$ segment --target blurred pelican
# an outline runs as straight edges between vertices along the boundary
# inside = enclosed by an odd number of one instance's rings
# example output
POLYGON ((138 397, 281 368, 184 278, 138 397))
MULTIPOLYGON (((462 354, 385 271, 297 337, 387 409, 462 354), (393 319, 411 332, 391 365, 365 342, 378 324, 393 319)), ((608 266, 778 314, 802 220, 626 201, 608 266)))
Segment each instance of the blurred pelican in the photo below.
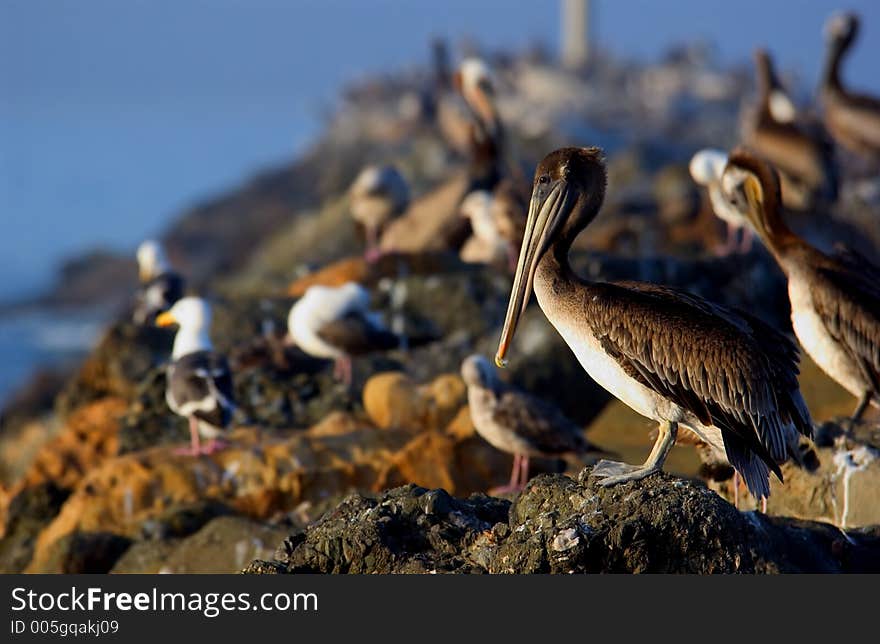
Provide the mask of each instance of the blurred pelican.
POLYGON ((404 212, 409 203, 409 186, 397 168, 391 165, 369 165, 360 172, 349 191, 350 206, 352 216, 363 229, 366 243, 365 257, 370 261, 374 261, 380 255, 379 242, 381 235, 390 222, 404 212))

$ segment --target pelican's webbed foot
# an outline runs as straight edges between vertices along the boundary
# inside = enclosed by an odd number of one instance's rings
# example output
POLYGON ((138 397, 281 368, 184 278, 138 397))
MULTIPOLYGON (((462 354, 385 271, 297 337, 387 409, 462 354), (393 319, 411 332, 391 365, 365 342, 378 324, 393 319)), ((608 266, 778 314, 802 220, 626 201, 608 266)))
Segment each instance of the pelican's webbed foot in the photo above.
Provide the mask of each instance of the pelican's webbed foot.
POLYGON ((660 467, 648 465, 632 465, 624 463, 607 460, 601 460, 594 466, 590 476, 595 477, 599 479, 599 484, 605 487, 613 486, 624 482, 642 479, 656 472, 660 471, 660 467))
POLYGON ((640 480, 657 472, 661 471, 664 462, 676 439, 678 426, 676 422, 665 421, 660 424, 658 436, 650 454, 643 465, 637 466, 606 460, 599 461, 591 472, 591 476, 598 477, 600 485, 608 487, 629 481, 640 480))

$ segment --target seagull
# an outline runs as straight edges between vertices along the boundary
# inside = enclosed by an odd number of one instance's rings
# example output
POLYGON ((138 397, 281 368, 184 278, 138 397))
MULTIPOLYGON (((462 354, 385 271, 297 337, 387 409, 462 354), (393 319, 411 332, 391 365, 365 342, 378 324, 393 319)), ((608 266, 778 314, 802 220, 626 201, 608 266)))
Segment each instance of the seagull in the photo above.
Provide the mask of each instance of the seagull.
POLYGON ((697 184, 707 189, 710 205, 717 217, 726 223, 727 228, 726 241, 717 251, 722 256, 729 256, 737 247, 736 233, 742 231, 741 241, 738 246, 738 252, 745 253, 750 251, 753 239, 753 234, 748 222, 739 211, 727 202, 721 191, 721 176, 727 163, 727 154, 721 150, 708 148, 699 151, 692 157, 689 167, 690 175, 697 184))
POLYGON ((473 354, 462 361, 461 374, 467 386, 469 410, 477 433, 494 447, 514 456, 510 481, 508 485, 492 490, 493 494, 519 491, 528 483, 529 457, 553 457, 569 453, 580 454, 597 450, 590 445, 583 436, 582 429, 569 419, 556 407, 502 382, 497 376, 494 366, 483 355, 473 354))
POLYGON ((385 327, 379 314, 369 309, 370 296, 367 290, 357 283, 349 282, 339 287, 311 286, 291 308, 288 317, 288 330, 289 340, 310 356, 336 361, 334 375, 348 385, 352 383, 352 366, 351 357, 377 351, 385 351, 399 346, 400 338, 385 327))
POLYGON ((137 293, 133 318, 135 323, 140 325, 153 323, 157 315, 167 310, 176 302, 184 296, 185 287, 183 278, 173 270, 160 243, 154 240, 145 240, 138 248, 136 254, 141 285, 137 293))
POLYGON ((658 422, 659 434, 646 463, 636 466, 602 460, 591 471, 604 487, 641 479, 661 470, 681 423, 725 457, 741 475, 756 498, 769 496, 769 472, 783 480, 779 462, 786 460, 795 448, 799 434, 812 435, 812 422, 797 381, 799 356, 796 346, 782 334, 749 314, 714 304, 687 292, 651 283, 629 282, 591 282, 575 274, 567 258, 573 241, 597 215, 604 199, 607 175, 601 149, 568 147, 551 152, 536 168, 526 230, 495 362, 503 367, 520 318, 534 289, 540 308, 594 380, 635 411, 658 422))
POLYGON ((352 216, 363 229, 366 242, 365 258, 369 261, 375 261, 380 256, 379 241, 384 230, 392 220, 398 217, 406 210, 410 200, 408 184, 397 168, 391 165, 369 165, 360 172, 349 190, 350 207, 352 216))
POLYGON ((211 320, 211 308, 207 301, 198 297, 189 296, 178 300, 169 310, 157 316, 156 325, 164 326, 178 325, 172 351, 172 360, 167 369, 166 403, 174 413, 188 419, 191 442, 190 447, 181 449, 178 453, 192 455, 208 454, 223 448, 225 444, 218 439, 230 423, 235 409, 233 379, 226 357, 214 351, 209 335, 211 320), (208 445, 201 446, 200 437, 209 439, 208 445))

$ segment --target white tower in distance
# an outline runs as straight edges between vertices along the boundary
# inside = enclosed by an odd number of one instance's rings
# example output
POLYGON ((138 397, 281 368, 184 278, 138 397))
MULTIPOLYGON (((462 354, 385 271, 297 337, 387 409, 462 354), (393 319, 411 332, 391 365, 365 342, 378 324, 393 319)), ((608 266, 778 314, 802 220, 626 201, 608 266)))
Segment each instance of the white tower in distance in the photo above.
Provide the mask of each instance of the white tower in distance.
POLYGON ((591 52, 590 33, 591 24, 590 5, 590 0, 561 0, 561 58, 563 66, 569 69, 583 69, 589 62, 591 52))

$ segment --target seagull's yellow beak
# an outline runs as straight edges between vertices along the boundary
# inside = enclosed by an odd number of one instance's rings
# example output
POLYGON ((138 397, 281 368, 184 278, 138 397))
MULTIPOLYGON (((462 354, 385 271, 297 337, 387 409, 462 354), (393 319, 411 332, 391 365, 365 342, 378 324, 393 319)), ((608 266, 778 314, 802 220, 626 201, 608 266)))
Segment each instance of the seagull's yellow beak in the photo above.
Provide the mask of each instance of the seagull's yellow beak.
POLYGON ((156 318, 156 325, 160 327, 166 327, 171 326, 177 324, 177 321, 171 313, 166 311, 160 314, 156 318))

